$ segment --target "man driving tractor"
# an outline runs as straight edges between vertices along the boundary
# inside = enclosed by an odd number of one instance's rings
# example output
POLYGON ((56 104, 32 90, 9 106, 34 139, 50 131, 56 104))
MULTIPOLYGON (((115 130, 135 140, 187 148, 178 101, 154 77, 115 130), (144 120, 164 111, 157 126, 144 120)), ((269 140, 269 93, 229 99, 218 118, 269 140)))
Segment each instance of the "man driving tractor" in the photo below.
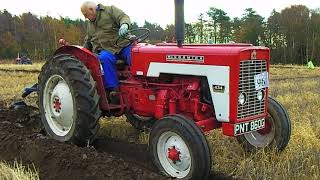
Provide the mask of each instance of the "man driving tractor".
POLYGON ((85 18, 89 20, 87 26, 87 33, 84 46, 96 54, 101 62, 104 74, 104 82, 105 86, 110 93, 109 94, 110 98, 115 95, 118 90, 119 81, 118 80, 116 68, 116 61, 119 59, 123 59, 130 66, 130 54, 131 46, 129 45, 123 48, 116 46, 116 41, 119 37, 123 37, 127 35, 129 28, 130 24, 130 20, 129 16, 125 14, 122 10, 114 6, 105 6, 101 4, 96 4, 90 1, 85 1, 81 7, 81 11, 85 18))

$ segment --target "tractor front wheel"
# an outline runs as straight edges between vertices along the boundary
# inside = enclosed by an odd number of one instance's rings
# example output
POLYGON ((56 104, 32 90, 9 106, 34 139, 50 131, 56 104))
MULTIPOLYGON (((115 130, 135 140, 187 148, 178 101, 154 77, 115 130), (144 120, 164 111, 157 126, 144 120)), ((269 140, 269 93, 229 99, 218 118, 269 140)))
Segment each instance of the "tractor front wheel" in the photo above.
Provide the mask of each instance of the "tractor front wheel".
POLYGON ((74 57, 69 55, 64 54, 55 56, 44 65, 39 76, 39 107, 42 121, 47 133, 54 139, 63 142, 70 142, 82 146, 90 144, 93 140, 99 128, 98 119, 100 118, 101 112, 99 108, 99 98, 94 81, 89 71, 81 61, 74 57))
POLYGON ((242 135, 236 138, 248 153, 262 148, 273 149, 280 151, 284 150, 288 143, 291 135, 291 124, 289 116, 285 108, 278 102, 274 98, 270 97, 268 99, 268 116, 265 121, 265 128, 260 130, 242 135))
POLYGON ((149 144, 150 153, 152 154, 153 162, 163 174, 174 178, 183 179, 193 179, 197 180, 201 179, 204 180, 208 178, 211 167, 211 156, 208 144, 206 139, 200 128, 196 125, 194 121, 188 119, 183 116, 177 115, 169 115, 157 121, 152 128, 150 135, 149 144))

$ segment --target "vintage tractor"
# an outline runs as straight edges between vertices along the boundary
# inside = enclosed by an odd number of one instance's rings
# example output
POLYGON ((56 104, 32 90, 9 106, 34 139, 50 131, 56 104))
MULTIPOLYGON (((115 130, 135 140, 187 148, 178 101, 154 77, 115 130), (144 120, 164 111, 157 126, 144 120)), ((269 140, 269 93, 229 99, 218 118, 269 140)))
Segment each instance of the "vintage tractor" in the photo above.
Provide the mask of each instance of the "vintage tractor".
POLYGON ((110 103, 103 81, 104 76, 102 72, 99 59, 91 52, 83 47, 67 45, 63 46, 57 50, 52 58, 45 63, 39 76, 38 89, 41 118, 46 131, 52 138, 62 142, 69 142, 82 146, 92 143, 99 129, 98 119, 102 116, 118 116, 125 115, 130 123, 137 129, 150 129, 149 147, 154 163, 162 173, 168 176, 184 179, 208 179, 212 163, 210 150, 204 133, 217 128, 221 128, 224 135, 236 137, 246 150, 251 152, 262 148, 273 149, 280 151, 287 147, 291 132, 291 124, 285 108, 274 99, 268 96, 270 53, 268 48, 254 46, 247 44, 193 45, 183 45, 184 29, 183 0, 175 0, 176 6, 176 34, 177 44, 161 44, 153 45, 138 43, 147 36, 148 31, 141 37, 131 39, 132 46, 131 57, 131 66, 121 63, 117 65, 120 82, 120 91, 117 95, 119 101, 115 103, 110 103))

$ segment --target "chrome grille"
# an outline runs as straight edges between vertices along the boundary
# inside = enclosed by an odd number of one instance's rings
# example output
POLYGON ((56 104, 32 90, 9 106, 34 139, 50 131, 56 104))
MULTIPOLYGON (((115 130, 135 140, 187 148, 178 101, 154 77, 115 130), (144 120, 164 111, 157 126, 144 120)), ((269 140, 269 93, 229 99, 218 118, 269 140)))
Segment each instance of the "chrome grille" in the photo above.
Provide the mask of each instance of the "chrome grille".
MULTIPOLYGON (((256 98, 257 96, 257 90, 255 89, 254 76, 263 72, 267 71, 267 65, 265 60, 243 60, 245 61, 240 61, 240 65, 239 86, 239 94, 241 93, 245 93, 247 98, 246 103, 243 105, 238 104, 238 112, 237 116, 239 120, 240 119, 264 113, 265 107, 265 101, 266 97, 264 95, 264 100, 260 101, 256 98)), ((265 93, 266 88, 262 89, 265 93)))

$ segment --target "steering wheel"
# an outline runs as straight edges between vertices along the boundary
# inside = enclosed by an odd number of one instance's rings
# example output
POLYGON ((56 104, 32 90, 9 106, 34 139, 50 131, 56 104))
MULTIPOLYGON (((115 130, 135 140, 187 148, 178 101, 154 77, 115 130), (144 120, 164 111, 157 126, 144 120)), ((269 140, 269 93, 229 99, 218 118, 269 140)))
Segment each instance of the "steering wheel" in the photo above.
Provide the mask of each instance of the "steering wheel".
POLYGON ((133 29, 128 31, 128 35, 124 37, 118 37, 118 38, 115 43, 115 46, 122 48, 123 48, 134 43, 139 43, 145 40, 150 34, 150 30, 146 28, 136 28, 138 29, 133 29))

